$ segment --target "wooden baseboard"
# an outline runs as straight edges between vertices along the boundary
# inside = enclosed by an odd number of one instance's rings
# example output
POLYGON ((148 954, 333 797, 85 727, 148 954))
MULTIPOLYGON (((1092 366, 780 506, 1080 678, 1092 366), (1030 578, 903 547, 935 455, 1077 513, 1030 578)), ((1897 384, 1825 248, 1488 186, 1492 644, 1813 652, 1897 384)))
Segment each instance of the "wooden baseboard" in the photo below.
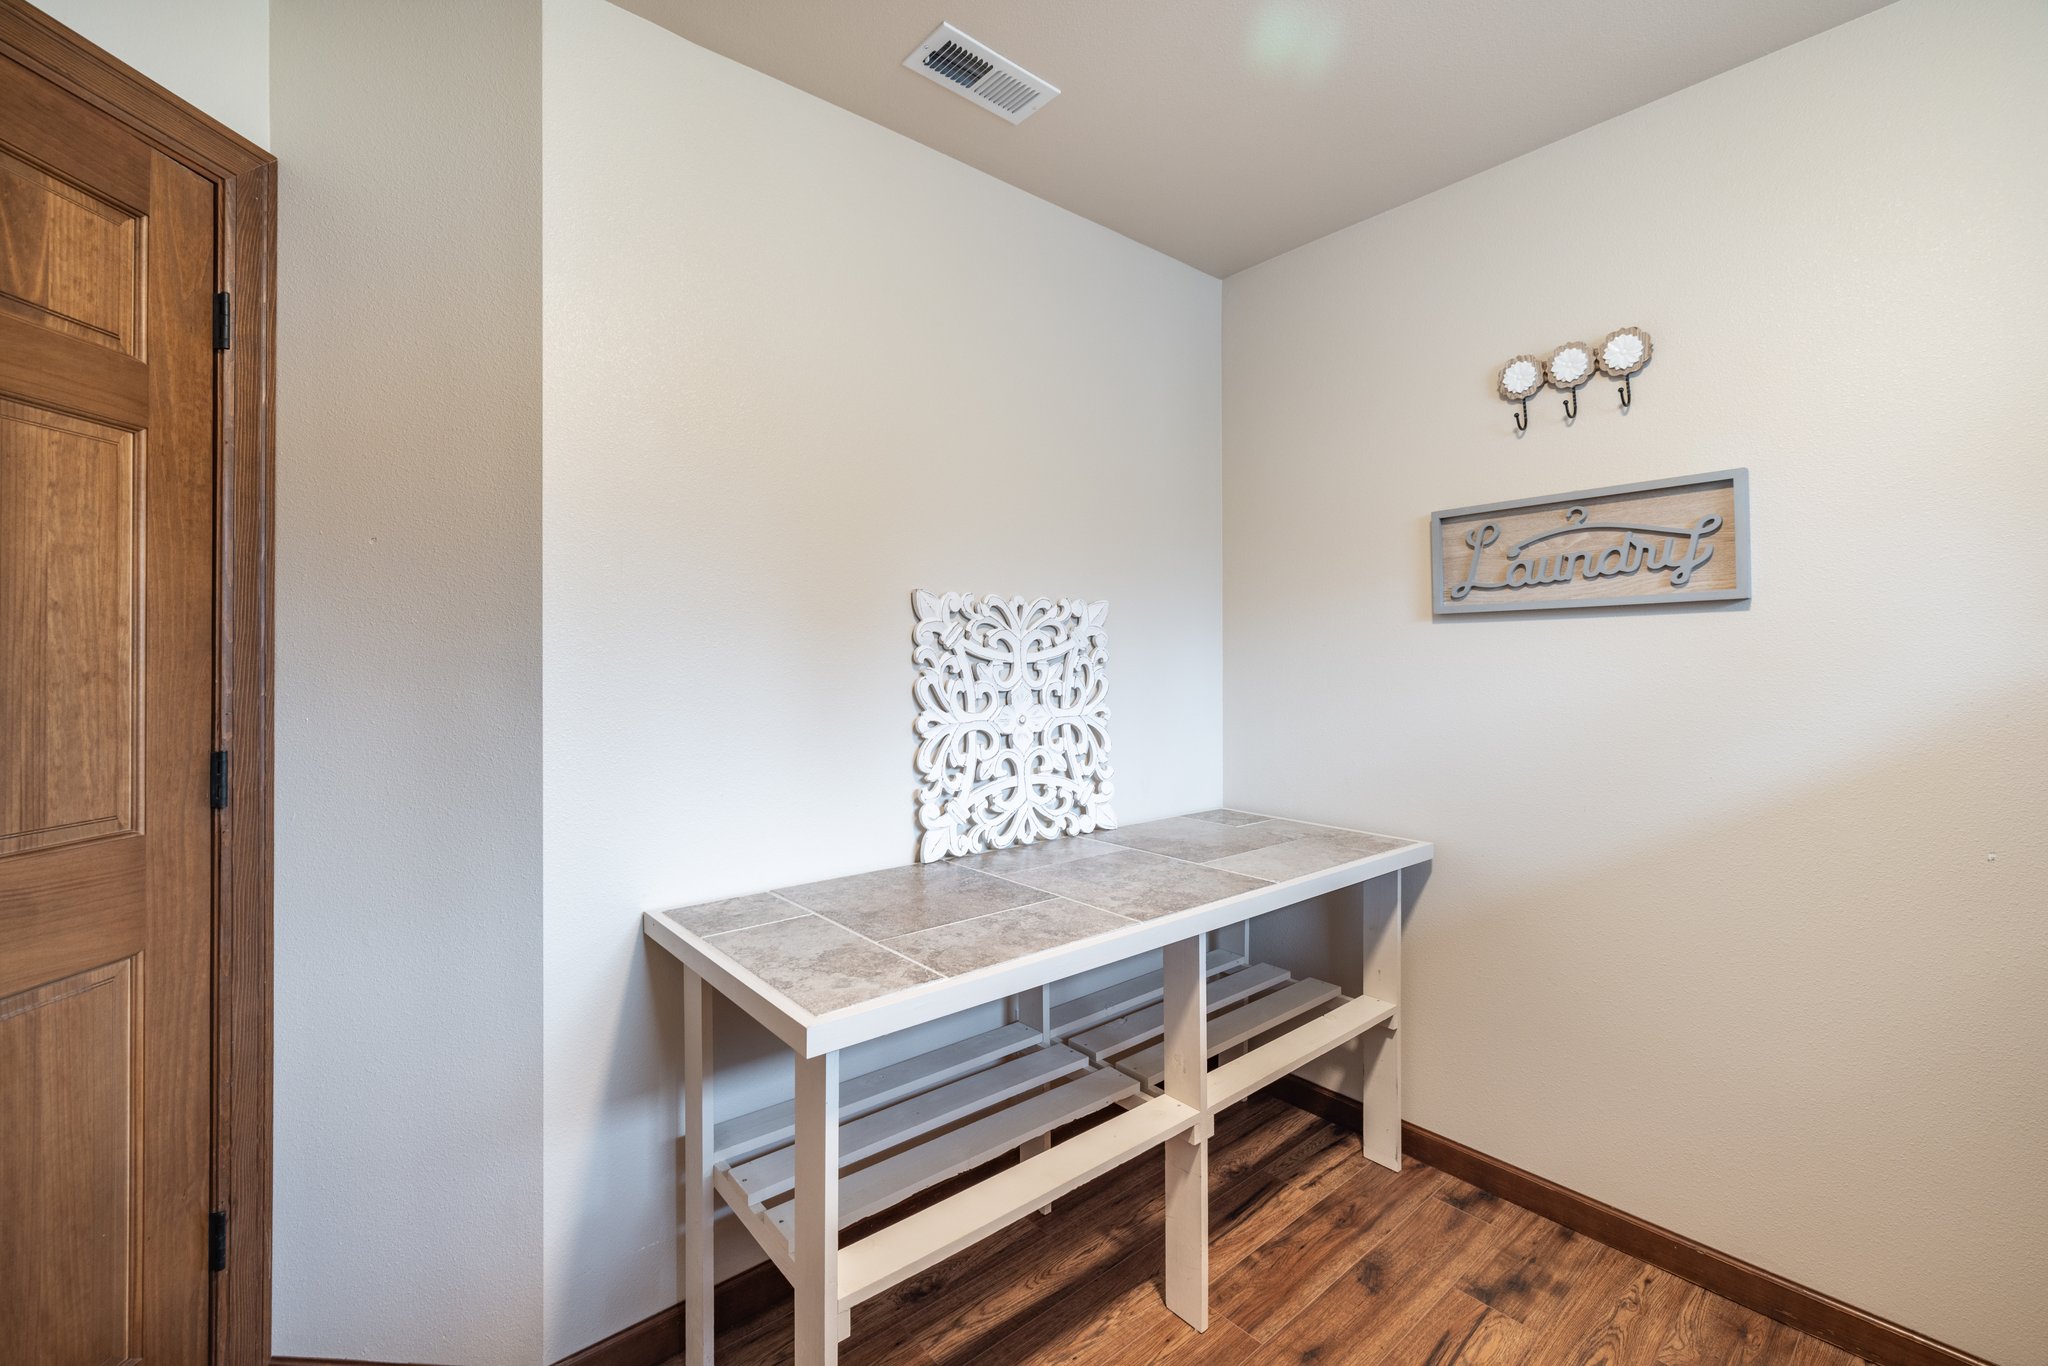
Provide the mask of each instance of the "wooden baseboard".
MULTIPOLYGON (((558 1361, 554 1366, 659 1366, 684 1352, 683 1305, 669 1307, 558 1361)), ((719 1282, 716 1288, 716 1313, 720 1321, 729 1323, 751 1319, 790 1297, 789 1284, 772 1263, 763 1262, 719 1282)))
MULTIPOLYGON (((1411 1123, 1403 1123, 1404 1150, 1415 1159, 1752 1310, 1884 1366, 1994 1366, 1990 1362, 1668 1230, 1411 1123)), ((1351 1129, 1361 1126, 1360 1102, 1298 1077, 1286 1077, 1266 1090, 1276 1097, 1351 1129)))
MULTIPOLYGON (((600 1341, 559 1360, 554 1366, 659 1366, 682 1354, 684 1307, 679 1304, 664 1309, 600 1341)), ((740 1321, 753 1318, 790 1296, 788 1284, 771 1263, 761 1263, 718 1283, 716 1312, 722 1321, 740 1321)), ((272 1357, 272 1366, 406 1366, 410 1364, 370 1362, 328 1358, 272 1357)))

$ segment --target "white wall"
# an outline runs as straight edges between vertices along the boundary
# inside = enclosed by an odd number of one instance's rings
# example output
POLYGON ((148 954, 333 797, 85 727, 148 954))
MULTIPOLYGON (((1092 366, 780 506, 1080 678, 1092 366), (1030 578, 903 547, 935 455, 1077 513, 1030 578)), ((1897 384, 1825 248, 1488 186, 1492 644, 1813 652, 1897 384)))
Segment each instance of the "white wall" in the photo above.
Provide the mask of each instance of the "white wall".
POLYGON ((1962 6, 1908 0, 1233 277, 1225 289, 1226 787, 1232 803, 1434 838, 1440 857, 1408 927, 1407 1115, 1432 1129, 2008 1366, 2047 1363, 2048 1093, 2048 585, 2033 566, 2048 496, 2048 251, 2047 7, 2028 0, 1962 6), (1749 608, 1430 620, 1426 540, 1431 509, 1735 466, 1752 469, 1757 595, 1749 608), (1502 360, 1630 323, 1652 331, 1658 351, 1625 418, 1608 383, 1587 387, 1575 429, 1546 395, 1518 440, 1489 375, 1502 360))
POLYGON ((540 463, 539 6, 490 0, 278 0, 273 13, 274 138, 281 165, 278 517, 275 1349, 282 1354, 499 1366, 538 1360, 540 1348, 540 463))
POLYGON ((270 144, 269 0, 33 0, 40 9, 190 103, 261 146, 270 144))
MULTIPOLYGON (((1220 796, 1219 282, 856 117, 710 53, 598 0, 547 0, 545 103, 547 1354, 550 1361, 675 1302, 679 977, 642 947, 640 911, 908 861, 914 850, 909 593, 916 587, 1108 598, 1118 810, 1132 820, 1211 803, 1220 796)), ((721 1106, 764 1102, 788 1084, 788 1065, 737 1018, 722 1039, 721 1106)), ((720 1248, 728 1270, 748 1250, 738 1229, 720 1248)))

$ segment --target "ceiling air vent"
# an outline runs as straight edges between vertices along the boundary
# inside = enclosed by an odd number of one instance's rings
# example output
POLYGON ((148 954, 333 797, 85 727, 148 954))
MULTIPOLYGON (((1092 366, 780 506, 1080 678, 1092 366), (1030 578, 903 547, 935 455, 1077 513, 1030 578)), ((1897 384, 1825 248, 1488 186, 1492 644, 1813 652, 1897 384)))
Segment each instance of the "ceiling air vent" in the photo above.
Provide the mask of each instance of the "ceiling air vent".
POLYGON ((1061 92, 1054 87, 948 24, 942 24, 905 60, 904 65, 951 89, 1016 125, 1061 92))

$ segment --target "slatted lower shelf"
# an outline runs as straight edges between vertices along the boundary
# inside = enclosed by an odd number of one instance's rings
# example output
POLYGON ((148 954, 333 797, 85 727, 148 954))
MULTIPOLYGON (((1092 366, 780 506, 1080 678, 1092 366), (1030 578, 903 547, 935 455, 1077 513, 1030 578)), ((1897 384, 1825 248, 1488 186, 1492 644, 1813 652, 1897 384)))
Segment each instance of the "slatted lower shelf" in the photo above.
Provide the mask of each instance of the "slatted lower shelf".
MULTIPOLYGON (((1157 969, 1075 998, 1054 1007, 1051 1013, 1051 1032, 1055 1038, 1061 1039, 1159 1002, 1163 997, 1163 971, 1157 969)), ((1214 950, 1206 958, 1206 974, 1212 980, 1224 973, 1244 965, 1245 958, 1228 950, 1214 950)))
MULTIPOLYGON (((1009 1107, 999 1109, 867 1167, 842 1174, 839 1189, 842 1227, 880 1212, 929 1187, 1021 1147, 1025 1143, 1090 1114, 1137 1090, 1134 1080, 1110 1070, 1092 1070, 1009 1107)), ((787 1238, 793 1229, 793 1203, 787 1201, 769 1208, 769 1217, 787 1238)))
MULTIPOLYGON (((1071 1037, 1067 1042, 1100 1063, 1161 1037, 1164 1031, 1164 1005, 1153 1005, 1071 1037)), ((1255 964, 1210 979, 1206 987, 1212 1008, 1233 1003, 1286 984, 1292 979, 1284 970, 1267 965, 1255 964)))
MULTIPOLYGON (((1212 1112, 1235 1104, 1266 1085, 1394 1017, 1395 1005, 1369 997, 1346 997, 1334 985, 1311 978, 1296 980, 1280 969, 1255 963, 1210 979, 1206 1050, 1211 1058, 1226 1055, 1299 1019, 1303 1023, 1209 1070, 1208 1099, 1212 1112)), ((1146 1043, 1161 1036, 1162 1008, 1155 1007, 1105 1023, 1069 1041, 1100 1063, 1107 1063, 1142 1084, 1147 1097, 1156 1093, 1166 1074, 1164 1043, 1146 1043)))
POLYGON ((793 1282, 795 1278, 792 1241, 788 1233, 772 1221, 765 1211, 753 1209, 744 1194, 732 1180, 729 1170, 723 1166, 714 1168, 713 1183, 719 1195, 785 1277, 793 1282))
POLYGON ((840 1307, 845 1311, 1127 1161, 1135 1158, 1195 1126, 1199 1111, 1162 1095, 1145 1102, 842 1249, 839 1255, 840 1307))
MULTIPOLYGON (((840 1119, 842 1123, 1036 1047, 1043 1041, 1038 1030, 1020 1023, 1013 1023, 846 1080, 841 1089, 840 1119)), ((794 1134, 794 1101, 786 1101, 717 1124, 714 1137, 714 1156, 719 1163, 735 1163, 790 1143, 794 1134)))
MULTIPOLYGON (((1164 1074, 1162 973, 1152 971, 1055 1006, 1045 1034, 1023 1024, 1007 1025, 851 1079, 841 1087, 839 1223, 848 1226, 1007 1153, 1041 1145, 1055 1129, 1112 1106, 1122 1112, 840 1250, 840 1308, 847 1309, 1116 1166, 1200 1124, 1203 1112, 1156 1092, 1164 1074)), ((1335 986, 1216 951, 1206 958, 1209 1056, 1237 1052, 1257 1038, 1285 1031, 1209 1070, 1209 1112, 1231 1104, 1395 1014, 1389 1002, 1342 996, 1335 986)), ((796 1175, 793 1104, 784 1102, 717 1126, 713 1184, 784 1274, 791 1273, 796 1175)))
MULTIPOLYGON (((1296 1017, 1340 996, 1336 986, 1312 979, 1302 979, 1228 1009, 1213 1011, 1208 1022, 1207 1040, 1209 1053, 1213 1056, 1270 1031, 1296 1017)), ((1165 1045, 1156 1044, 1117 1059, 1115 1067, 1150 1087, 1158 1087, 1165 1074, 1165 1045)))
MULTIPOLYGON (((840 1126, 841 1162, 850 1166, 903 1145, 1065 1077, 1090 1069, 1087 1058, 1057 1043, 1017 1056, 991 1069, 948 1082, 840 1126)), ((794 1146, 785 1146, 731 1168, 733 1179, 755 1209, 793 1189, 795 1176, 794 1146)))
POLYGON ((1260 1089, 1369 1030, 1394 1019, 1396 1006, 1373 997, 1343 998, 1339 1004, 1238 1057, 1209 1070, 1208 1099, 1211 1111, 1235 1105, 1260 1089))

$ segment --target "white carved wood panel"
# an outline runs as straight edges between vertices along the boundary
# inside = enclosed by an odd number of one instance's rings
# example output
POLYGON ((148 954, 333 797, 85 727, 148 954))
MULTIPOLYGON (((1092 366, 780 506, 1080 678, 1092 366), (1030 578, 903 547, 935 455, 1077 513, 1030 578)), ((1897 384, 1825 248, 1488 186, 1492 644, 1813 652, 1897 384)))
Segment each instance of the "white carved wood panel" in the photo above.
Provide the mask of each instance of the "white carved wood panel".
POLYGON ((1107 726, 1105 602, 1012 598, 915 592, 914 645, 920 862, 1115 827, 1107 726))

